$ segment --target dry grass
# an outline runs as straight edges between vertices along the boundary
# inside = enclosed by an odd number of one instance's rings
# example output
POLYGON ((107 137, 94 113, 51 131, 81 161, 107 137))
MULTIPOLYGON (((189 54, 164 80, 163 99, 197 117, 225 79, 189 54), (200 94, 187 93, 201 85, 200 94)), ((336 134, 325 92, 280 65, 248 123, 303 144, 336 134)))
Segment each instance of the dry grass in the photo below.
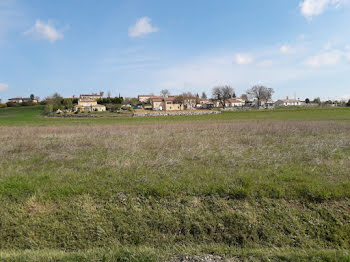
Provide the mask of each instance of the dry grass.
MULTIPOLYGON (((175 255, 196 245, 222 245, 216 253, 226 255, 230 247, 257 248, 321 248, 328 249, 349 248, 350 194, 350 123, 327 121, 232 121, 161 122, 137 124, 27 127, 0 127, 0 247, 4 249, 30 249, 83 250, 89 248, 109 248, 116 244, 126 247, 160 247, 164 253, 175 255), (183 246, 177 251, 171 248, 175 245, 183 246)), ((203 247, 202 253, 210 252, 203 247)))
POLYGON ((205 193, 200 188, 201 182, 209 183, 213 180, 220 182, 229 182, 246 174, 247 183, 255 183, 273 180, 292 184, 301 181, 311 182, 316 179, 330 185, 340 186, 349 181, 350 167, 349 161, 350 139, 350 124, 337 122, 269 122, 249 121, 251 122, 203 123, 169 123, 149 125, 123 125, 44 127, 1 127, 0 132, 1 146, 0 153, 2 170, 9 170, 0 177, 1 180, 22 173, 29 173, 34 170, 46 168, 49 163, 55 166, 55 173, 81 172, 87 174, 99 172, 105 173, 118 171, 122 172, 143 173, 140 177, 134 176, 133 179, 142 183, 149 179, 147 173, 179 183, 184 184, 182 179, 194 181, 197 188, 189 186, 185 189, 194 192, 205 193))

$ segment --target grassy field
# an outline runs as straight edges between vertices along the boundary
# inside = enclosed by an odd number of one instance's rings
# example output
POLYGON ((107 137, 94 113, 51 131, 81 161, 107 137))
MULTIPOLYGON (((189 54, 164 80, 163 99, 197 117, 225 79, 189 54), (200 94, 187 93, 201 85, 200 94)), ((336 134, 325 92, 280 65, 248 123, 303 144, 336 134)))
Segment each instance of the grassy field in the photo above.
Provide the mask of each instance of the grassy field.
POLYGON ((234 261, 350 261, 350 109, 299 109, 239 112, 227 112, 217 115, 146 118, 59 119, 40 116, 42 107, 0 109, 0 261, 186 261, 210 255, 214 259, 229 258, 234 261))
MULTIPOLYGON (((38 106, 34 107, 21 107, 0 109, 0 126, 21 126, 25 125, 38 126, 63 125, 89 125, 112 124, 136 124, 166 122, 178 122, 209 121, 213 122, 214 121, 253 120, 285 120, 308 121, 322 121, 326 120, 331 121, 335 121, 350 122, 350 108, 303 108, 283 109, 252 111, 240 111, 224 112, 219 115, 180 116, 174 116, 141 118, 123 117, 119 118, 113 117, 109 118, 107 117, 95 119, 81 118, 57 118, 43 117, 41 114, 43 110, 43 106, 38 106)), ((108 116, 108 112, 104 115, 108 116)))

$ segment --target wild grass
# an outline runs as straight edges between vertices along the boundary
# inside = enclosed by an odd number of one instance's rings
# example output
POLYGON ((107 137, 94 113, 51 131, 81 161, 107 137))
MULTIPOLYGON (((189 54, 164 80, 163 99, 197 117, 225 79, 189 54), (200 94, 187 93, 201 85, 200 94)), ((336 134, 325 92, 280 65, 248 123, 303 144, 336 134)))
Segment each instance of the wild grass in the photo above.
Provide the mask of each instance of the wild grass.
POLYGON ((0 248, 0 260, 9 261, 61 261, 148 261, 169 260, 185 255, 213 254, 245 261, 268 261, 264 258, 288 261, 348 261, 350 245, 350 122, 322 120, 304 121, 279 120, 225 120, 173 121, 129 122, 85 125, 5 126, 0 127, 0 248))
POLYGON ((2 172, 0 190, 1 196, 13 199, 20 199, 34 193, 41 198, 55 200, 85 193, 101 198, 109 198, 111 194, 121 192, 135 195, 168 197, 176 197, 182 195, 203 196, 214 195, 236 199, 267 197, 279 199, 304 199, 314 201, 335 200, 350 197, 350 185, 349 181, 350 125, 346 123, 332 122, 267 122, 251 121, 249 122, 214 123, 195 123, 143 125, 102 126, 28 127, 4 127, 0 129, 1 146, 0 155, 0 164, 2 172))

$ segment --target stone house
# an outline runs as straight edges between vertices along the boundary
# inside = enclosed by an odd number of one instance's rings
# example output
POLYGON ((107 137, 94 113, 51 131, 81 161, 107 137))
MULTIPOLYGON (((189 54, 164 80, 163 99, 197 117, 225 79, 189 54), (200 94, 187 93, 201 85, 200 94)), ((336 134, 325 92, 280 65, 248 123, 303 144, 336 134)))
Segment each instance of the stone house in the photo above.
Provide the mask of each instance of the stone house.
POLYGON ((78 103, 79 104, 74 106, 74 111, 77 112, 89 112, 96 111, 101 112, 106 111, 106 107, 103 105, 97 104, 97 103, 96 99, 83 98, 79 98, 78 103))
POLYGON ((80 99, 88 99, 95 100, 102 99, 103 97, 104 92, 100 92, 100 94, 95 93, 91 94, 82 94, 80 95, 80 99))
POLYGON ((138 101, 142 103, 146 103, 150 101, 151 98, 155 98, 159 97, 151 94, 149 95, 138 95, 138 101))
POLYGON ((150 98, 150 101, 152 105, 152 110, 174 111, 179 110, 183 110, 185 105, 175 102, 175 97, 153 97, 155 98, 150 98))

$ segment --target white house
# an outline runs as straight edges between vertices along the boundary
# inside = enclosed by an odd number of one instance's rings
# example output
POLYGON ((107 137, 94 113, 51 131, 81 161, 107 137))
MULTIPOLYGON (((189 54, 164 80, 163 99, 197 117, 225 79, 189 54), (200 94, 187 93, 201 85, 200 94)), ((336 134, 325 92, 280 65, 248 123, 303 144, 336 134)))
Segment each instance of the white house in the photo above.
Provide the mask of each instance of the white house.
POLYGON ((278 106, 298 106, 302 105, 302 102, 298 99, 290 99, 286 98, 288 99, 281 99, 277 101, 276 101, 275 105, 278 106))
POLYGON ((245 105, 245 100, 244 100, 240 98, 231 98, 226 101, 226 106, 229 107, 241 107, 245 105))

